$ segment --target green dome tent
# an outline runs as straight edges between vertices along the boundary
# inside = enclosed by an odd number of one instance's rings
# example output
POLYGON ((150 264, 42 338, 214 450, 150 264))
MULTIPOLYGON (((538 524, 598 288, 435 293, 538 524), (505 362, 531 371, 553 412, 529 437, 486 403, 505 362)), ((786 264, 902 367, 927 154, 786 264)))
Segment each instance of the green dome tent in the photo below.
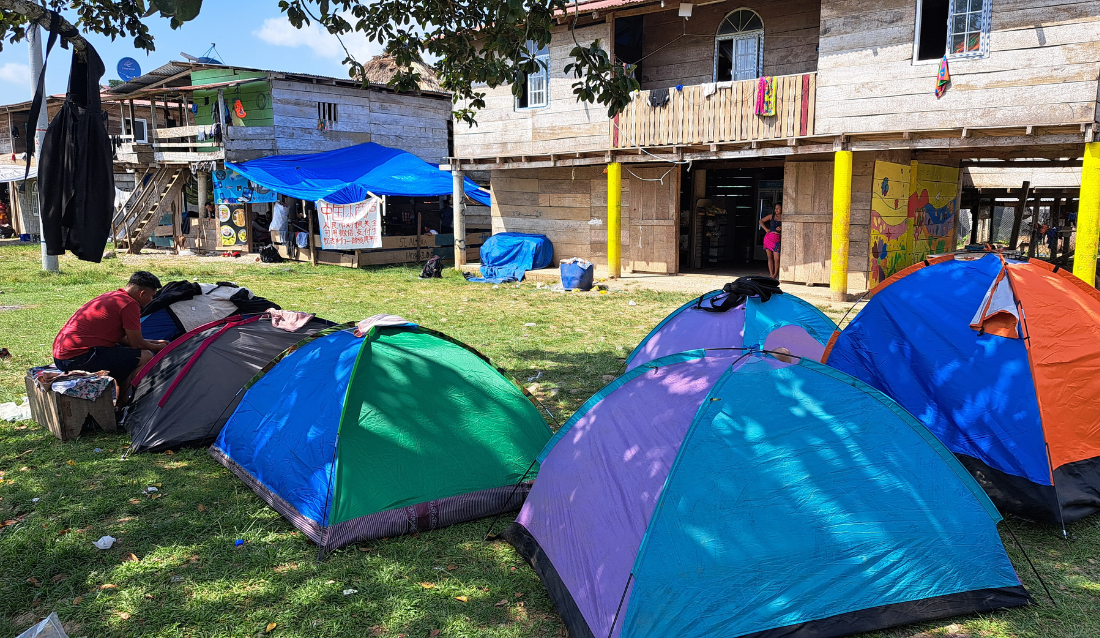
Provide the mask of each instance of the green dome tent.
POLYGON ((397 325, 332 328, 300 343, 251 384, 232 413, 210 453, 324 550, 362 540, 428 530, 520 507, 529 486, 516 484, 534 477, 534 458, 552 435, 530 396, 516 383, 492 366, 483 355, 441 334, 400 320, 397 325))

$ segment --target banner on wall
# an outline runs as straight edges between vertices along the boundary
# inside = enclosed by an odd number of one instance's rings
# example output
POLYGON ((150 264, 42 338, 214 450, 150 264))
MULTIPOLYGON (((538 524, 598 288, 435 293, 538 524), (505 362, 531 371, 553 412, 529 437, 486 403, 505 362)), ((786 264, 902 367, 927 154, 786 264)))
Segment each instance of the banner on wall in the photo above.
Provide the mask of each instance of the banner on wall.
POLYGON ((218 204, 219 244, 221 248, 230 248, 246 246, 248 242, 247 225, 247 214, 243 203, 236 204, 218 204))
POLYGON ((274 203, 277 197, 277 193, 259 184, 250 181, 243 176, 230 169, 213 171, 213 181, 215 201, 219 204, 254 203, 274 203))
POLYGON ((333 204, 322 199, 316 202, 321 236, 322 250, 351 250, 381 248, 382 244, 380 225, 384 203, 384 198, 373 197, 364 201, 348 204, 333 204))

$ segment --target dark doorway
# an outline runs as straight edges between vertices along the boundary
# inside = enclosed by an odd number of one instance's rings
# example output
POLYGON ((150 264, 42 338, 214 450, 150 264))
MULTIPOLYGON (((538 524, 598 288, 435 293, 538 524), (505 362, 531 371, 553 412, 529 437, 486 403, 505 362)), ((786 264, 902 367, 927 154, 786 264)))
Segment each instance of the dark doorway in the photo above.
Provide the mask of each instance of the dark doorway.
POLYGON ((775 205, 782 202, 783 169, 779 167, 760 167, 756 168, 739 168, 696 169, 689 180, 684 180, 682 209, 687 211, 688 223, 681 223, 681 270, 720 269, 740 267, 759 267, 766 264, 763 242, 764 231, 760 229, 758 221, 764 216, 772 213, 775 205))

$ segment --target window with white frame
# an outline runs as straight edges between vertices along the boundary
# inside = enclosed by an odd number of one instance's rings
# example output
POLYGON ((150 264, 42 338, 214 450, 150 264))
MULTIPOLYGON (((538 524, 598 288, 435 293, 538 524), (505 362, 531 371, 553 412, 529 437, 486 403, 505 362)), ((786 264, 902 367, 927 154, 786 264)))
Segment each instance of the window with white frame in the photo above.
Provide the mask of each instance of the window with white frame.
POLYGON ((123 118, 124 134, 133 137, 133 142, 138 143, 148 143, 147 130, 147 119, 137 119, 123 118), (132 121, 133 126, 130 125, 132 121))
POLYGON ((988 54, 988 44, 991 16, 991 0, 917 0, 917 24, 914 47, 915 61, 927 61, 938 60, 946 55, 950 58, 983 57, 988 54))
POLYGON ((744 80, 758 78, 762 73, 763 47, 764 37, 763 24, 759 14, 749 9, 739 9, 728 14, 719 26, 715 39, 714 81, 744 80))
POLYGON ((538 70, 527 75, 522 94, 517 99, 517 108, 522 109, 547 107, 549 102, 549 51, 548 46, 539 47, 532 41, 528 41, 527 45, 528 51, 535 59, 539 66, 538 70))
POLYGON ((990 30, 991 0, 951 0, 948 27, 948 57, 984 57, 988 52, 988 39, 990 30))

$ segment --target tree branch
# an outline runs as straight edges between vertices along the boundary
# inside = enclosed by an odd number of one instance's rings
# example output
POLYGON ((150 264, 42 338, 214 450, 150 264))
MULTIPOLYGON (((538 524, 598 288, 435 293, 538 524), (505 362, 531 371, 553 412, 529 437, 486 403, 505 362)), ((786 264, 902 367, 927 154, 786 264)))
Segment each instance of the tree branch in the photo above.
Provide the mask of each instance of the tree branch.
MULTIPOLYGON (((38 24, 44 29, 49 30, 51 20, 50 13, 47 9, 26 0, 0 0, 0 9, 5 9, 27 17, 30 21, 38 24)), ((59 24, 61 31, 75 31, 76 35, 64 39, 72 43, 75 50, 82 56, 87 47, 87 42, 84 37, 80 35, 78 30, 62 16, 59 24)))

